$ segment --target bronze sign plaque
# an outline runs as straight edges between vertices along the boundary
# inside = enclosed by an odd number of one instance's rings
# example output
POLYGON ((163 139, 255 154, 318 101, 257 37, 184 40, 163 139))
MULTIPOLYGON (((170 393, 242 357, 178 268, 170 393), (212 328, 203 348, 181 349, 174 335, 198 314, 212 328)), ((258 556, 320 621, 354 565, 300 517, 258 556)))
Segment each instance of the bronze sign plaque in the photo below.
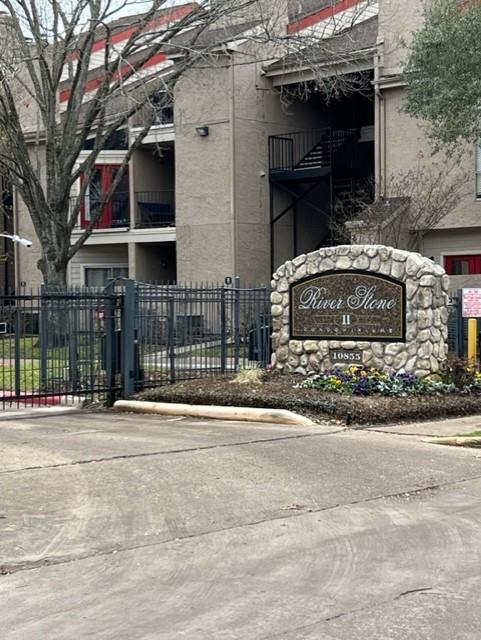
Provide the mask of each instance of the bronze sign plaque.
POLYGON ((405 284, 389 277, 366 271, 345 270, 328 272, 315 276, 311 276, 293 284, 290 288, 290 323, 292 339, 343 339, 361 341, 404 342, 406 319, 405 284))

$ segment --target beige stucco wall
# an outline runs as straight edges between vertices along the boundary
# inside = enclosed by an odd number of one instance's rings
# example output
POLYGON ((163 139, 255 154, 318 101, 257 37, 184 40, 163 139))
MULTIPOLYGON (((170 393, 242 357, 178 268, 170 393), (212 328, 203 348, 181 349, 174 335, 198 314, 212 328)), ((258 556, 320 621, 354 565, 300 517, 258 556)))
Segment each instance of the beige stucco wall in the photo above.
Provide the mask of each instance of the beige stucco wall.
POLYGON ((230 85, 228 69, 220 65, 216 68, 191 70, 182 77, 175 90, 176 166, 177 275, 179 280, 216 280, 233 274, 231 195, 230 118, 229 99, 230 85), (196 134, 196 127, 209 125, 210 135, 204 139, 196 134))
POLYGON ((389 75, 396 74, 400 72, 407 55, 407 48, 414 32, 419 29, 423 22, 423 12, 426 5, 426 0, 379 0, 379 32, 378 41, 382 43, 384 74, 389 75))
MULTIPOLYGON (((220 280, 229 275, 239 275, 244 281, 257 282, 270 280, 270 234, 268 140, 269 135, 321 127, 326 125, 321 111, 312 105, 294 101, 289 105, 282 102, 278 93, 262 75, 261 53, 247 46, 233 57, 234 66, 228 57, 221 59, 217 68, 191 71, 177 84, 175 97, 176 151, 176 210, 178 279, 183 280, 197 279, 220 280), (206 139, 196 136, 195 126, 208 125, 211 133, 206 139)), ((292 216, 288 215, 278 224, 276 241, 280 249, 277 261, 291 255, 292 231, 292 216)), ((306 212, 306 220, 301 224, 308 239, 319 229, 315 217, 306 212)), ((284 198, 277 193, 277 200, 284 198)))
POLYGON ((175 265, 175 243, 160 243, 156 244, 130 244, 129 254, 133 254, 134 268, 129 270, 129 277, 136 279, 142 282, 172 282, 176 280, 175 265))
POLYGON ((135 192, 142 191, 158 191, 174 189, 175 185, 175 168, 173 146, 167 147, 163 153, 162 157, 159 157, 156 145, 147 145, 135 151, 131 164, 131 169, 133 173, 133 187, 135 192))
MULTIPOLYGON (((433 164, 450 166, 454 164, 454 160, 445 156, 443 153, 433 154, 432 147, 426 134, 425 126, 419 121, 402 111, 405 92, 403 88, 383 90, 386 111, 385 124, 386 148, 385 160, 387 176, 395 176, 416 168, 418 163, 428 165, 433 164)), ((476 199, 475 186, 475 173, 474 148, 466 147, 460 158, 459 170, 466 174, 467 178, 466 186, 462 191, 462 197, 457 207, 439 223, 438 228, 459 228, 481 226, 481 201, 476 199)))

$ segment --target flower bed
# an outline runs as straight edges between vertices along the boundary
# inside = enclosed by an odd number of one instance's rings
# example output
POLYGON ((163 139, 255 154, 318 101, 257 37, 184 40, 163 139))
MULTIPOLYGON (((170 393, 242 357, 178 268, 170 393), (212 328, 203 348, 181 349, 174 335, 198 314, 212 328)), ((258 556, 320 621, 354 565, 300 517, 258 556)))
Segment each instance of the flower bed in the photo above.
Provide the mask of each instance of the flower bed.
MULTIPOLYGON (((137 399, 152 401, 197 404, 288 409, 318 420, 341 422, 354 425, 390 424, 405 421, 416 421, 477 414, 481 414, 481 373, 467 369, 463 362, 446 368, 442 376, 422 381, 418 378, 410 385, 405 383, 411 380, 404 376, 389 376, 384 380, 379 376, 352 376, 352 383, 344 384, 330 380, 332 387, 323 386, 324 382, 315 382, 315 377, 303 378, 296 374, 265 373, 260 376, 213 376, 200 379, 184 381, 147 390, 137 395, 137 399), (359 393, 361 389, 371 388, 371 384, 385 390, 359 393), (404 384, 399 392, 386 391, 389 387, 396 390, 403 380, 404 384), (358 391, 349 391, 349 384, 358 391), (374 385, 373 378, 380 381, 374 385)), ((336 372, 338 379, 341 369, 336 372)))
POLYGON ((447 365, 440 374, 421 378, 409 373, 388 373, 372 368, 358 365, 347 368, 335 368, 310 377, 297 384, 298 388, 365 396, 369 396, 377 394, 385 396, 400 397, 419 395, 447 394, 452 393, 481 393, 481 373, 477 370, 460 363, 447 365))

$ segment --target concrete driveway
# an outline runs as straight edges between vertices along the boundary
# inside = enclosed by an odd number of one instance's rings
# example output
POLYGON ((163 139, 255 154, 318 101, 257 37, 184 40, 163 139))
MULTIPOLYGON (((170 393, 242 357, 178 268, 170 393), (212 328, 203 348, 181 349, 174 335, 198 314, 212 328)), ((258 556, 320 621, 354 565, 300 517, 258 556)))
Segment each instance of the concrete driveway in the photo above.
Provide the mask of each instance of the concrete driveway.
POLYGON ((0 635, 3 640, 178 640, 256 639, 310 640, 479 639, 481 635, 481 456, 478 450, 453 449, 429 444, 411 434, 342 431, 327 427, 306 428, 199 421, 101 413, 0 421, 0 635))

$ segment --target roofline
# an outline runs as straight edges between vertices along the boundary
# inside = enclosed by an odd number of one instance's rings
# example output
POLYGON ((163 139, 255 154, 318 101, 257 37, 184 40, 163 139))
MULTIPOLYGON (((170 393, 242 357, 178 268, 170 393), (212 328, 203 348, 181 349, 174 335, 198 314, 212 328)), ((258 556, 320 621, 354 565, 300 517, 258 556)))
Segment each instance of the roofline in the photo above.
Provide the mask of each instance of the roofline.
MULTIPOLYGON (((160 15, 154 17, 143 27, 142 32, 154 27, 158 27, 183 18, 193 12, 199 5, 195 2, 191 2, 175 7, 163 10, 160 15)), ((92 53, 103 50, 108 43, 110 46, 127 40, 139 27, 140 21, 128 23, 124 28, 120 27, 109 37, 101 37, 95 40, 92 46, 92 53)), ((75 50, 71 55, 71 59, 74 60, 78 57, 79 53, 75 50)))
MULTIPOLYGON (((351 62, 355 63, 364 61, 372 56, 372 64, 365 68, 374 68, 374 56, 378 51, 377 46, 367 48, 354 51, 349 54, 346 54, 343 59, 339 58, 335 60, 322 62, 319 65, 319 69, 323 68, 327 69, 343 65, 351 62)), ((264 76, 271 78, 277 78, 281 76, 286 76, 290 74, 300 73, 313 70, 307 65, 298 66, 293 65, 282 68, 274 69, 272 70, 264 69, 264 76)))

